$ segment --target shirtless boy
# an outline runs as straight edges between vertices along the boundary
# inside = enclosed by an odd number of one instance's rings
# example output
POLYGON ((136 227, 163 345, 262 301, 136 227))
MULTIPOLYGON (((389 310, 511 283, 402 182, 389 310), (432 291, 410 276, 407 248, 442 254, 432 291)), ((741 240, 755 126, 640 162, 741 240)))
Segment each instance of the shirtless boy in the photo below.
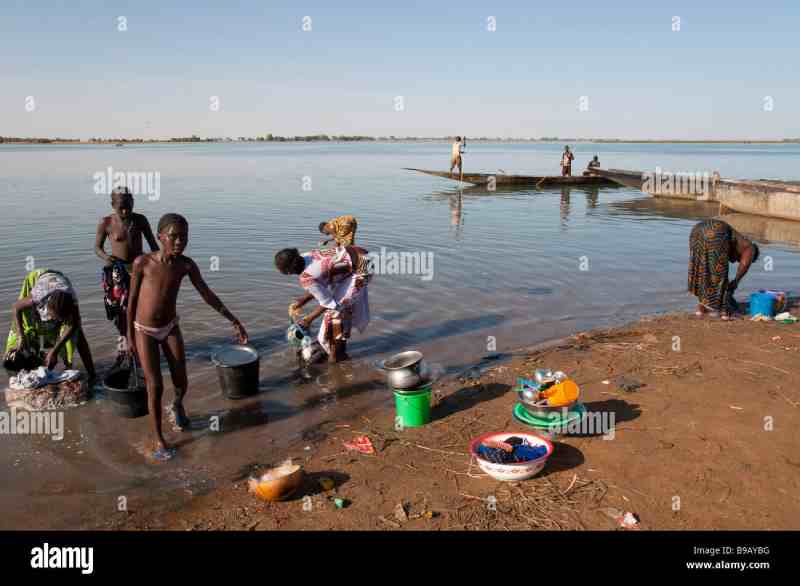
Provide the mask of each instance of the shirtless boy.
MULTIPOLYGON (((143 236, 147 241, 152 251, 158 251, 158 245, 147 219, 144 215, 133 212, 134 199, 127 187, 118 187, 111 193, 111 203, 114 213, 104 217, 99 222, 96 233, 95 252, 98 257, 105 261, 106 265, 103 269, 103 286, 105 293, 105 304, 108 319, 114 321, 122 341, 126 339, 126 315, 131 267, 134 260, 143 253, 143 236), (105 243, 108 238, 111 244, 111 255, 105 251, 105 243)), ((124 345, 120 343, 120 356, 124 356, 124 345)))
POLYGON ((130 298, 127 315, 128 346, 138 358, 144 372, 148 395, 148 404, 155 440, 154 460, 166 460, 174 456, 174 449, 167 445, 162 432, 162 409, 163 383, 160 366, 160 351, 163 351, 168 363, 175 391, 175 399, 169 410, 170 418, 177 429, 186 430, 190 424, 183 405, 188 383, 187 379, 184 343, 176 312, 176 302, 182 279, 187 275, 205 302, 225 317, 232 323, 240 343, 247 343, 248 337, 245 329, 239 321, 224 305, 204 281, 195 262, 182 254, 188 242, 188 222, 182 215, 166 214, 159 220, 158 237, 161 247, 160 251, 140 256, 134 261, 130 298))

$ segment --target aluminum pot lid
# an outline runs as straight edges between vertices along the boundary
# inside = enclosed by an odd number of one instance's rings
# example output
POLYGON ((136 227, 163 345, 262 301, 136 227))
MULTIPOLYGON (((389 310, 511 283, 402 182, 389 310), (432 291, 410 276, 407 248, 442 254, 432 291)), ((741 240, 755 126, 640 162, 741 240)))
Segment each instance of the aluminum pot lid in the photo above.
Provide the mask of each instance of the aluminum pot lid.
POLYGON ((259 355, 257 351, 254 347, 247 345, 231 345, 223 348, 214 353, 211 358, 212 362, 215 366, 228 367, 240 367, 255 362, 259 360, 259 355))

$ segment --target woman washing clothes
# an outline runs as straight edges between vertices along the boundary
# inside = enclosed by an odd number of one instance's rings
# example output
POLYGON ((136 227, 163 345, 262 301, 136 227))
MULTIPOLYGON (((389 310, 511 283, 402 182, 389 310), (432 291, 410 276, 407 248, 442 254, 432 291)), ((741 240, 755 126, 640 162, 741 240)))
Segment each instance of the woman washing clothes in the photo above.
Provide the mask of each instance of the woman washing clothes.
POLYGON ((690 256, 688 276, 688 291, 699 299, 695 315, 702 316, 707 314, 727 320, 731 318, 736 309, 733 293, 753 263, 758 259, 760 251, 757 245, 741 235, 725 222, 713 218, 696 224, 692 230, 690 238, 690 256), (728 279, 729 263, 738 263, 736 276, 732 281, 728 279))
POLYGON ((5 350, 4 365, 9 370, 31 369, 42 365, 37 358, 40 351, 40 337, 44 338, 44 347, 49 349, 44 358, 44 366, 53 370, 61 356, 67 369, 71 369, 76 347, 87 371, 90 385, 94 383, 96 376, 92 355, 81 326, 81 320, 76 293, 68 278, 60 272, 43 269, 38 269, 29 273, 23 282, 19 298, 12 308, 13 319, 5 350))
POLYGON ((307 292, 290 305, 289 312, 301 327, 307 330, 316 318, 323 317, 317 340, 327 354, 331 363, 347 360, 346 347, 353 325, 360 333, 365 330, 369 322, 368 284, 372 275, 370 262, 365 249, 355 246, 349 246, 325 251, 314 250, 302 255, 296 248, 280 250, 275 257, 275 264, 279 271, 286 275, 299 275, 300 284, 307 292), (301 310, 311 299, 316 299, 320 306, 304 317, 300 318, 301 310))

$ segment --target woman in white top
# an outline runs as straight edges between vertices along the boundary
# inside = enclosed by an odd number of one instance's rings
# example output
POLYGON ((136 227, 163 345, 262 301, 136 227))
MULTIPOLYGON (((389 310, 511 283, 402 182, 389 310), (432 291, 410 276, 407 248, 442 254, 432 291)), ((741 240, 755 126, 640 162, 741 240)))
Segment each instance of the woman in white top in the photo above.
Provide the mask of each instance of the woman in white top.
POLYGON ((365 330, 370 320, 368 293, 368 286, 372 273, 366 250, 355 245, 331 250, 315 250, 301 255, 297 249, 285 249, 276 254, 275 265, 285 275, 298 274, 300 285, 306 290, 306 294, 295 301, 290 307, 290 313, 295 317, 300 313, 299 309, 312 299, 317 299, 319 307, 296 323, 306 330, 317 317, 323 316, 317 340, 329 356, 330 363, 347 359, 346 344, 353 326, 361 333, 365 330))

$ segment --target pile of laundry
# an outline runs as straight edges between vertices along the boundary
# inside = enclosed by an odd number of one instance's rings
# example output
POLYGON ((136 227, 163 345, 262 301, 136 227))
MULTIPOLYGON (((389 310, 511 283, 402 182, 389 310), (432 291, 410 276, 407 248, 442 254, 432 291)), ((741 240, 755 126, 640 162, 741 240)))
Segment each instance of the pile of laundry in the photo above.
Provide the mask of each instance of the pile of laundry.
POLYGON ((66 370, 60 373, 42 367, 31 371, 21 371, 15 376, 9 378, 9 387, 5 392, 5 400, 10 408, 19 408, 34 411, 58 409, 77 406, 86 402, 91 397, 91 390, 79 370, 66 370))
POLYGON ((60 374, 43 366, 33 370, 22 370, 15 376, 10 377, 9 382, 10 388, 14 390, 27 390, 34 389, 48 385, 56 385, 65 382, 76 380, 80 377, 80 370, 65 370, 60 374))
POLYGON ((477 447, 477 454, 484 460, 497 464, 511 464, 525 462, 538 459, 547 454, 547 447, 543 445, 530 445, 524 438, 513 436, 501 441, 486 440, 477 447))

